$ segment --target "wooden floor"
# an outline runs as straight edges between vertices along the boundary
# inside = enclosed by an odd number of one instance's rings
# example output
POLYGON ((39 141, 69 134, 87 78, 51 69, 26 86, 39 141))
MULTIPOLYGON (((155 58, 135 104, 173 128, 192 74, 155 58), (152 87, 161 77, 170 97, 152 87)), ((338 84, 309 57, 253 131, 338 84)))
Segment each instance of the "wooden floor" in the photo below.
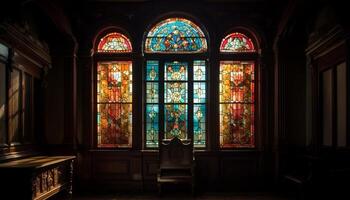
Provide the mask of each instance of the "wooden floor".
POLYGON ((161 197, 159 197, 155 194, 120 194, 98 195, 82 195, 72 198, 78 200, 152 200, 156 199, 175 200, 190 200, 194 199, 199 200, 292 200, 291 198, 279 197, 275 195, 269 194, 230 194, 224 193, 226 194, 216 193, 210 193, 206 194, 202 194, 194 197, 186 194, 173 194, 167 195, 165 194, 161 197))

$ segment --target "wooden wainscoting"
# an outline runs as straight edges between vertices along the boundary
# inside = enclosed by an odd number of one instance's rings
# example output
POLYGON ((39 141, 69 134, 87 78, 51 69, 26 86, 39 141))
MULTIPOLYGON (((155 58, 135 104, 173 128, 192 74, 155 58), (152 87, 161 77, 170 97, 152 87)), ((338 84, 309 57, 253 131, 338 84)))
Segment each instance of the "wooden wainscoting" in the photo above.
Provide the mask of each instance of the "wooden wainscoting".
MULTIPOLYGON (((79 179, 86 184, 83 189, 87 187, 96 190, 131 191, 157 191, 157 173, 159 165, 157 151, 136 151, 104 150, 92 150, 85 153, 83 157, 79 158, 79 164, 83 165, 78 175, 79 179)), ((258 151, 249 150, 245 151, 223 151, 219 152, 201 151, 195 152, 196 166, 196 185, 198 190, 215 191, 240 191, 243 189, 250 190, 254 190, 259 186, 260 180, 266 167, 271 165, 263 161, 263 153, 258 151)))

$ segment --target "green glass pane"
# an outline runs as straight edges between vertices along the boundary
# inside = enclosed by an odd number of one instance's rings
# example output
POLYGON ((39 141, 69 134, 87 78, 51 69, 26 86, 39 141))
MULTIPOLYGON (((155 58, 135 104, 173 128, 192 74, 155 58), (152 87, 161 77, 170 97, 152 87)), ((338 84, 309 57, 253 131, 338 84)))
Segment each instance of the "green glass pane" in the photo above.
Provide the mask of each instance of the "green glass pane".
POLYGON ((195 62, 194 60, 193 69, 193 80, 198 81, 205 81, 206 79, 206 72, 205 61, 203 60, 196 60, 195 62))
POLYGON ((158 61, 147 61, 146 66, 146 80, 149 81, 158 81, 159 79, 159 70, 158 61))
POLYGON ((147 104, 146 107, 146 147, 151 148, 158 147, 158 143, 159 123, 159 108, 158 104, 147 104))
POLYGON ((194 99, 193 98, 194 103, 205 103, 206 101, 206 86, 205 82, 197 82, 193 83, 193 97, 194 99))
POLYGON ((194 137, 193 135, 194 143, 194 147, 205 147, 206 143, 206 125, 205 127, 206 121, 206 108, 205 104, 195 104, 193 108, 193 127, 194 137))
POLYGON ((158 103, 159 91, 158 83, 154 82, 147 82, 146 85, 146 103, 158 103))
POLYGON ((178 137, 180 139, 187 139, 187 105, 181 104, 166 104, 165 107, 165 117, 164 115, 165 122, 164 120, 165 128, 165 133, 164 138, 166 139, 170 139, 174 137, 178 137))

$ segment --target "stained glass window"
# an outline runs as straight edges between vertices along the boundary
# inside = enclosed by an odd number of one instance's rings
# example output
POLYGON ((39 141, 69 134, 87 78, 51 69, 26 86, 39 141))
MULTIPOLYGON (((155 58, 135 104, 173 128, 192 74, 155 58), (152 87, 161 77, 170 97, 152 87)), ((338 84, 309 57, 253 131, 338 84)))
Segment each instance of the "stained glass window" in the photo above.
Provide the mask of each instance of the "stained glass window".
POLYGON ((164 65, 164 77, 165 79, 164 88, 165 118, 164 116, 165 132, 164 139, 170 139, 174 137, 177 137, 181 139, 187 139, 187 121, 188 105, 187 107, 188 99, 188 94, 187 88, 188 84, 187 79, 187 75, 188 63, 184 62, 179 62, 175 61, 173 62, 166 62, 164 65))
POLYGON ((226 61, 220 61, 220 82, 219 86, 220 98, 220 145, 222 148, 243 147, 255 147, 254 140, 254 62, 226 61))
POLYGON ((252 40, 245 35, 244 34, 235 32, 228 35, 222 40, 220 47, 220 52, 255 52, 255 49, 252 40))
POLYGON ((159 122, 159 81, 159 65, 158 61, 147 61, 146 66, 146 122, 146 147, 153 148, 158 147, 159 122))
POLYGON ((194 146, 197 147, 205 147, 206 143, 206 87, 206 65, 204 60, 195 60, 193 64, 193 104, 194 102, 193 109, 193 134, 194 146))
POLYGON ((145 117, 146 121, 145 125, 146 133, 146 148, 154 148, 158 147, 158 142, 160 126, 164 126, 164 135, 160 138, 169 139, 176 137, 182 139, 186 139, 189 137, 189 133, 193 134, 194 147, 206 147, 206 62, 203 60, 195 60, 190 66, 188 62, 181 62, 175 61, 162 63, 162 73, 160 74, 159 61, 149 60, 146 63, 145 76, 146 74, 146 112, 145 117), (189 131, 189 110, 191 107, 193 114, 193 129, 189 131), (188 90, 189 84, 189 76, 193 77, 192 92, 190 94, 188 90), (164 116, 162 122, 160 122, 159 114, 164 112, 164 116), (189 105, 189 97, 193 98, 193 103, 189 105), (189 75, 189 69, 193 67, 192 73, 189 75), (162 93, 164 98, 160 99, 159 98, 162 93), (163 105, 161 109, 160 105, 163 105))
POLYGON ((98 62, 97 69, 97 123, 98 147, 131 147, 132 137, 132 61, 112 61, 110 62, 98 62))
POLYGON ((98 45, 98 52, 118 53, 123 53, 132 52, 132 47, 129 39, 124 35, 120 33, 114 32, 108 34, 102 38, 101 39, 98 45))
POLYGON ((197 25, 190 21, 186 19, 182 18, 170 18, 160 22, 153 27, 149 32, 146 39, 145 44, 145 52, 148 53, 198 53, 207 51, 207 42, 205 36, 203 32, 197 25))

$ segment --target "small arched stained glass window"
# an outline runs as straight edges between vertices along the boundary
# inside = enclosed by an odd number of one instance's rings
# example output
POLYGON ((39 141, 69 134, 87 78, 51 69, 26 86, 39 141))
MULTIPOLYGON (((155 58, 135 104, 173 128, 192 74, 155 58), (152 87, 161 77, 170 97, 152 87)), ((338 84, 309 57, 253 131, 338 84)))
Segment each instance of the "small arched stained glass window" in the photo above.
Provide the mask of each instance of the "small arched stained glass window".
POLYGON ((102 38, 101 39, 98 45, 98 52, 115 53, 125 53, 132 52, 132 47, 129 39, 124 35, 120 33, 114 32, 108 34, 102 38))
POLYGON ((158 23, 148 32, 145 43, 145 52, 148 53, 199 53, 207 51, 207 42, 205 36, 203 32, 197 25, 190 21, 186 19, 182 18, 169 18, 158 23))
POLYGON ((252 40, 245 35, 241 33, 236 32, 228 35, 222 40, 220 47, 220 52, 234 52, 232 53, 239 52, 254 52, 256 51, 253 43, 252 40))

